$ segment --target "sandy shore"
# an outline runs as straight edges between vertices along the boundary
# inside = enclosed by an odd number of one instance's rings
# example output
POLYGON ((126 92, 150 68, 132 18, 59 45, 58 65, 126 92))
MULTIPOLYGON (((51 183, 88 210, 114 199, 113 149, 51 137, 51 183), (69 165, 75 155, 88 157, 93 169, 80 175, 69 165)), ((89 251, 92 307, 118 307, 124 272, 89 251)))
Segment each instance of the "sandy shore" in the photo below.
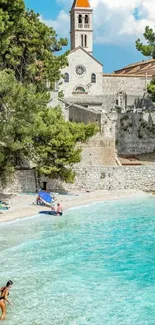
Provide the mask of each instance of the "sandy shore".
MULTIPOLYGON (((90 203, 99 201, 116 200, 122 198, 146 196, 147 194, 141 191, 129 190, 123 190, 119 191, 94 191, 89 193, 85 192, 81 192, 71 193, 67 195, 56 194, 57 202, 60 202, 62 204, 64 211, 70 208, 89 204, 90 203)), ((21 194, 15 194, 13 195, 8 195, 7 197, 3 197, 0 199, 5 199, 8 203, 10 207, 8 211, 0 211, 0 222, 7 222, 27 217, 36 215, 42 210, 51 210, 48 208, 34 205, 35 200, 37 195, 21 194)))

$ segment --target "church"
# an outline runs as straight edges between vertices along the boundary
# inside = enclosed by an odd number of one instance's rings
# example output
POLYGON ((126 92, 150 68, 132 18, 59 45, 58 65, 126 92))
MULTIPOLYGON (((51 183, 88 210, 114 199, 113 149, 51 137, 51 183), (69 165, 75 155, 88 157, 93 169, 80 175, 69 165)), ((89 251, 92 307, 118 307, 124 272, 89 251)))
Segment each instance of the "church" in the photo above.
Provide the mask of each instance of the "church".
POLYGON ((123 112, 133 109, 135 106, 136 100, 143 97, 147 91, 147 85, 155 74, 155 60, 150 60, 130 65, 111 74, 105 74, 103 71, 103 65, 93 55, 93 10, 90 5, 89 0, 74 0, 70 13, 70 40, 71 48, 68 57, 68 66, 62 70, 63 77, 59 85, 59 91, 63 91, 64 97, 64 102, 68 105, 78 105, 89 110, 102 111, 108 112, 117 107, 121 108, 123 112))

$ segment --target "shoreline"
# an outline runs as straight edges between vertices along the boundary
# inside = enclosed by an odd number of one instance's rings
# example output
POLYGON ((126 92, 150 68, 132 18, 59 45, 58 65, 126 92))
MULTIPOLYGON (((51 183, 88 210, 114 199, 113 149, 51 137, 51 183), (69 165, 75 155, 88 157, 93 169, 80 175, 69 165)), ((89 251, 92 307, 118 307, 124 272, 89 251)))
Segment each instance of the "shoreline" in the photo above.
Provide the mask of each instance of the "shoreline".
MULTIPOLYGON (((79 192, 71 193, 67 195, 56 194, 57 199, 56 203, 58 202, 62 204, 63 210, 64 212, 69 209, 84 206, 88 204, 105 201, 110 201, 122 199, 134 198, 143 197, 147 197, 149 194, 142 191, 130 190, 126 190, 110 191, 98 190, 100 191, 84 192, 79 192)), ((13 194, 8 202, 10 206, 10 209, 5 211, 4 210, 0 211, 0 224, 14 221, 23 219, 29 217, 37 216, 41 210, 48 211, 51 209, 49 207, 41 206, 34 205, 33 203, 35 200, 37 195, 23 194, 13 194)))

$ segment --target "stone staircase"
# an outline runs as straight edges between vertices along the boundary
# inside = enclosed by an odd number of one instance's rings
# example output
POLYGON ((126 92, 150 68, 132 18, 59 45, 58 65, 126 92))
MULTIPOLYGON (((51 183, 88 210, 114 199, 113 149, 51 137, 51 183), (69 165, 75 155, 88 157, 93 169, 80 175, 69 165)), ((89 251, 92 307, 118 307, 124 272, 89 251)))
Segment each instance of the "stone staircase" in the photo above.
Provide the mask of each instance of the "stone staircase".
POLYGON ((82 155, 82 159, 80 163, 80 165, 85 166, 116 166, 117 164, 115 158, 115 145, 114 141, 107 140, 107 141, 103 138, 101 134, 98 134, 90 139, 87 143, 82 145, 82 150, 83 148, 82 155))

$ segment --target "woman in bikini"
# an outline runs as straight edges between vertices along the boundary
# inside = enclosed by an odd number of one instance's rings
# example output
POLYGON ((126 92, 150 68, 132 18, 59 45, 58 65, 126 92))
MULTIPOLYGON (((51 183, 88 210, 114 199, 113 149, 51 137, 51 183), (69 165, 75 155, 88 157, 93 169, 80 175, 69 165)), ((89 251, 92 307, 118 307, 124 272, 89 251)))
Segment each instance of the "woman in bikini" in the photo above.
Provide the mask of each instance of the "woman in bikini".
POLYGON ((0 289, 0 306, 2 313, 0 319, 1 320, 5 320, 6 316, 6 302, 12 306, 14 305, 8 300, 9 292, 9 290, 13 284, 13 282, 11 280, 7 282, 6 286, 5 286, 1 288, 0 289))

